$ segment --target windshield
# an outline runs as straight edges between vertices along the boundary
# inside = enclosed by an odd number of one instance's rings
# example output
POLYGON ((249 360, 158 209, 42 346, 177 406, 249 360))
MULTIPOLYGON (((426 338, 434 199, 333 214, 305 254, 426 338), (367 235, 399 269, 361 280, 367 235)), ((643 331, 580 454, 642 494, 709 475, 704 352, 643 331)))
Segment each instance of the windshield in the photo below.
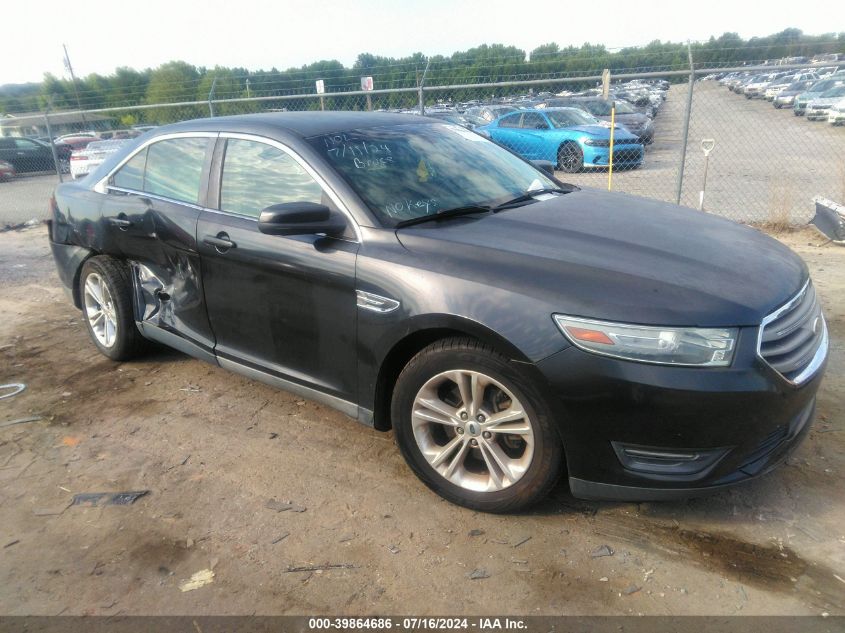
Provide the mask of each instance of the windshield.
POLYGON ((477 205, 494 205, 519 196, 529 190, 560 187, 531 165, 480 135, 455 125, 443 123, 409 123, 402 125, 363 129, 313 137, 308 140, 356 192, 384 226, 392 227, 401 222, 461 207, 477 205))
POLYGON ((631 105, 624 101, 614 101, 617 114, 629 114, 636 113, 636 111, 631 105))
POLYGON ((843 96, 845 96, 845 84, 828 90, 821 95, 821 98, 833 98, 843 96))
POLYGON ((575 108, 566 108, 557 110, 546 110, 546 115, 555 128, 568 128, 583 125, 596 125, 601 123, 599 120, 587 113, 575 108))
POLYGON ((826 80, 815 83, 810 89, 810 92, 823 92, 835 86, 836 86, 837 82, 833 80, 826 80))

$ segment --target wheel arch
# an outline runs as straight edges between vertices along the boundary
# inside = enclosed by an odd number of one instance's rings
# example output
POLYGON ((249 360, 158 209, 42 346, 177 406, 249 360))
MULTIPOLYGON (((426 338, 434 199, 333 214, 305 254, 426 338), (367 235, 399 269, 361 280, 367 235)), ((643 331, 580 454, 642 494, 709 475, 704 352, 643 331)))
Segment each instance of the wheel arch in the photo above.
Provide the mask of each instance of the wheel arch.
POLYGON ((376 430, 386 431, 392 428, 390 409, 394 386, 400 373, 407 363, 420 351, 436 341, 453 337, 469 337, 489 345, 515 362, 531 363, 525 354, 500 334, 480 323, 461 317, 450 315, 419 317, 412 319, 408 330, 390 346, 380 362, 375 383, 373 420, 376 430))

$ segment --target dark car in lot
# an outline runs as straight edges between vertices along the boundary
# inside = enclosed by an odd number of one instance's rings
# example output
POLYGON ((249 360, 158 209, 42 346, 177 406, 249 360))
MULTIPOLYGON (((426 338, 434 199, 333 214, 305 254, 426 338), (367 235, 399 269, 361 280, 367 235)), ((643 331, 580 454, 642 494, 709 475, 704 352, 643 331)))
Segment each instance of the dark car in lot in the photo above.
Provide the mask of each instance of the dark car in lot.
POLYGON ((616 124, 620 125, 637 137, 644 144, 652 144, 654 139, 654 127, 652 119, 648 116, 638 111, 629 103, 620 99, 616 100, 606 99, 599 97, 556 97, 543 102, 544 107, 573 107, 578 108, 601 120, 610 122, 612 109, 615 108, 614 118, 616 124))
MULTIPOLYGON (((49 144, 31 138, 9 137, 0 137, 0 159, 11 164, 17 173, 46 171, 55 170, 55 165, 52 149, 49 144)), ((63 171, 67 171, 72 148, 57 144, 56 149, 58 158, 63 171)))
POLYGON ((752 228, 664 202, 562 184, 502 147, 466 129, 429 118, 385 113, 300 112, 213 118, 157 128, 111 157, 85 180, 59 185, 51 202, 50 241, 57 268, 99 352, 115 360, 130 359, 151 339, 247 376, 320 401, 382 431, 391 428, 410 468, 431 488, 454 503, 499 513, 521 508, 543 497, 564 471, 576 497, 662 500, 706 492, 762 475, 783 461, 808 432, 829 348, 826 325, 805 263, 783 245, 752 228))

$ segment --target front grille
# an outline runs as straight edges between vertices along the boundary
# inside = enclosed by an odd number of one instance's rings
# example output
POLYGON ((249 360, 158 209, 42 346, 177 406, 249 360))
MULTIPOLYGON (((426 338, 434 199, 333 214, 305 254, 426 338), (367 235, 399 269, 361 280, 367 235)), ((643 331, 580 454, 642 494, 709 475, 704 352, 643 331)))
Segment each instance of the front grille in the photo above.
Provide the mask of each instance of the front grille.
POLYGON ((760 336, 760 355, 772 367, 790 381, 799 382, 809 377, 806 372, 826 338, 826 328, 819 303, 812 283, 808 281, 804 289, 785 305, 764 319, 760 336))

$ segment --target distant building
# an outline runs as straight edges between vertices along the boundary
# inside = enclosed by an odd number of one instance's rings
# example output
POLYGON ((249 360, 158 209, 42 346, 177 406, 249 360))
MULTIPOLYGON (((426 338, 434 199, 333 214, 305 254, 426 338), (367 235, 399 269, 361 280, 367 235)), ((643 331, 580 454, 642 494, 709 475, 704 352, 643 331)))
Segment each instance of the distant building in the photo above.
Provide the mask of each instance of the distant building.
MULTIPOLYGON (((58 111, 49 113, 50 126, 54 137, 75 132, 94 130, 99 131, 112 129, 113 121, 111 117, 97 114, 84 114, 71 112, 65 113, 58 111)), ((42 112, 30 112, 28 113, 0 114, 0 136, 13 137, 48 137, 46 121, 42 112)))

